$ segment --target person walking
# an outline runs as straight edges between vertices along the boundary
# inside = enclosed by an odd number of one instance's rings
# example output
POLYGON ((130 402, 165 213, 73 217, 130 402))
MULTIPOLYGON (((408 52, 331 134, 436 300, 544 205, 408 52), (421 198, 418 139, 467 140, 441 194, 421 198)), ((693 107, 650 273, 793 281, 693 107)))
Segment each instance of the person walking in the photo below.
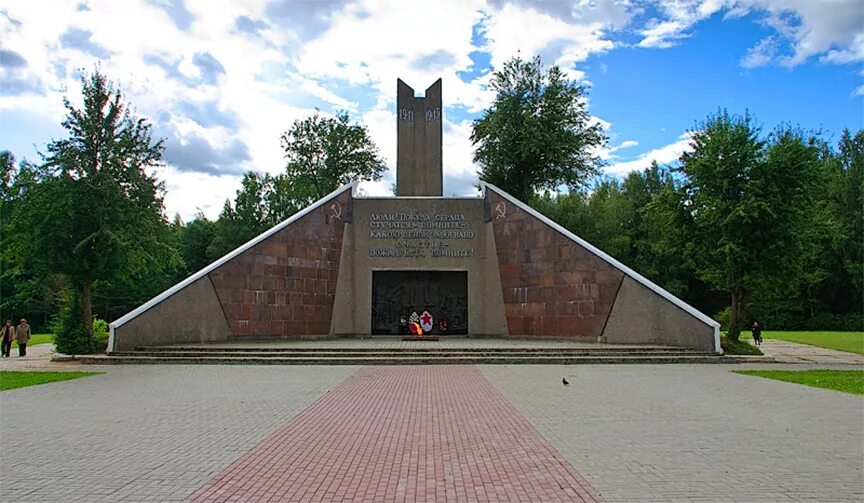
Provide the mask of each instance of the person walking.
POLYGON ((26 346, 32 335, 30 326, 28 324, 26 319, 22 318, 19 325, 15 329, 15 337, 18 344, 19 352, 19 357, 26 356, 26 346))
POLYGON ((0 335, 2 335, 2 346, 0 346, 0 354, 3 357, 10 357, 11 348, 12 340, 15 335, 15 328, 11 324, 11 320, 7 320, 4 326, 0 330, 0 335))
POLYGON ((752 327, 752 335, 756 346, 761 346, 762 342, 762 336, 761 334, 762 330, 760 325, 757 320, 752 327))

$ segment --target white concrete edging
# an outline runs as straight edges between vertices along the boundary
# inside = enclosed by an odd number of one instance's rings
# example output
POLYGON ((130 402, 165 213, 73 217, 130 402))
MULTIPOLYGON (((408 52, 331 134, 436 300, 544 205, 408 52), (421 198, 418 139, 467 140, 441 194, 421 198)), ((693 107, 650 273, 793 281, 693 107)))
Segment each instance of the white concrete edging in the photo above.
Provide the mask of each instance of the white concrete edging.
POLYGON ((485 197, 485 191, 490 189, 513 204, 551 227, 566 237, 570 239, 620 270, 635 280, 691 315, 714 329, 714 344, 716 353, 724 354, 720 343, 720 324, 714 320, 641 275, 622 263, 532 208, 494 185, 481 181, 480 185, 485 197))
POLYGON ((108 351, 114 351, 115 335, 115 329, 123 325, 204 276, 239 255, 278 232, 287 226, 318 208, 330 200, 348 190, 354 190, 358 182, 343 186, 320 199, 306 208, 296 213, 287 219, 247 242, 180 282, 169 288, 144 304, 117 319, 109 325, 110 329, 108 347, 108 351))

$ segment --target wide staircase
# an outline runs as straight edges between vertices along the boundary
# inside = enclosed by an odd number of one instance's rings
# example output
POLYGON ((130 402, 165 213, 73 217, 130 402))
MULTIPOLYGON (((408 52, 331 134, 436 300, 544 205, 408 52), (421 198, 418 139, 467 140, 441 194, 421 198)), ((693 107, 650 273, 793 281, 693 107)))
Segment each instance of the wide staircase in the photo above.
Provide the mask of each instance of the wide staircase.
POLYGON ((487 344, 475 341, 468 344, 427 342, 398 344, 371 340, 365 344, 361 341, 345 345, 316 341, 280 344, 251 344, 184 345, 139 347, 132 351, 118 351, 103 355, 77 356, 78 362, 90 364, 243 364, 266 365, 426 365, 449 364, 610 364, 711 363, 733 363, 735 359, 711 353, 676 347, 652 345, 567 344, 554 341, 523 342, 491 341, 487 344))

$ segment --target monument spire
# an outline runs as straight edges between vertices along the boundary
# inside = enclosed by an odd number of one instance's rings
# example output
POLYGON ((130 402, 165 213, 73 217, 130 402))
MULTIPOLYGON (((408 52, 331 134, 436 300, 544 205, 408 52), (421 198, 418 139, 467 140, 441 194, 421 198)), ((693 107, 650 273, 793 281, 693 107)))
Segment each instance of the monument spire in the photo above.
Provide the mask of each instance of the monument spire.
POLYGON ((413 89, 400 79, 397 80, 397 179, 396 196, 443 196, 442 148, 442 99, 441 90, 442 82, 440 78, 427 89, 424 97, 416 97, 413 89))

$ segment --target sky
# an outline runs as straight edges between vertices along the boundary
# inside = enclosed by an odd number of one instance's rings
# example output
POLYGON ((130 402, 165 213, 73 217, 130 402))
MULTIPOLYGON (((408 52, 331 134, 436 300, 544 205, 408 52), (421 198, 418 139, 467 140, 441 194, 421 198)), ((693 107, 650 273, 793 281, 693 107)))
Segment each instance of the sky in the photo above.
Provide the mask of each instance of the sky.
POLYGON ((65 137, 63 97, 80 106, 80 74, 98 68, 117 84, 137 115, 151 121, 154 137, 164 139, 164 165, 155 174, 164 183, 166 216, 190 219, 200 212, 215 220, 227 198, 233 199, 245 171, 280 173, 285 164, 279 137, 299 118, 345 110, 353 120, 366 126, 389 168, 381 181, 360 184, 367 195, 388 195, 395 178, 396 142, 396 82, 399 77, 420 93, 440 77, 444 83, 444 195, 473 195, 477 178, 470 135, 472 124, 495 98, 487 86, 492 72, 513 56, 540 56, 545 65, 558 65, 572 79, 586 86, 590 113, 604 128, 610 142, 600 153, 606 174, 619 177, 657 162, 672 163, 688 145, 689 133, 717 109, 753 114, 766 133, 785 123, 820 132, 835 142, 843 129, 864 129, 864 3, 859 0, 580 0, 576 1, 504 0, 122 0, 0 0, 0 150, 9 150, 18 158, 38 162, 47 142, 65 137))

